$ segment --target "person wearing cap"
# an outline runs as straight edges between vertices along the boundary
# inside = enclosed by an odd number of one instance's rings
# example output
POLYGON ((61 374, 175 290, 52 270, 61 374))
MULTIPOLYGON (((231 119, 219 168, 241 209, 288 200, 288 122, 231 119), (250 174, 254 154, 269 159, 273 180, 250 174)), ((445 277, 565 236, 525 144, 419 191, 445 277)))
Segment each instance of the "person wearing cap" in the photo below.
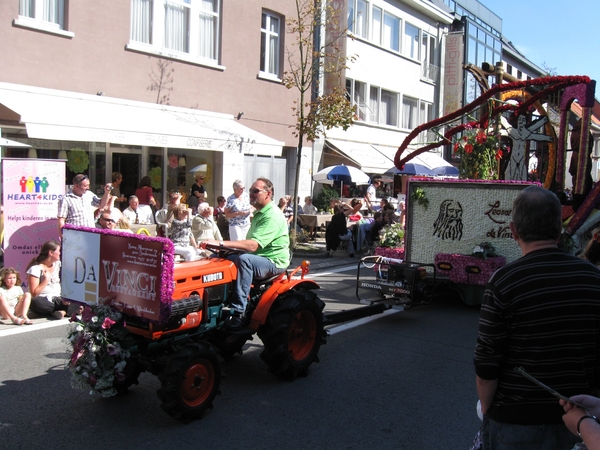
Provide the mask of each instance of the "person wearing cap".
POLYGON ((128 220, 130 224, 154 224, 154 219, 150 208, 139 208, 139 200, 137 196, 133 195, 129 199, 129 207, 123 211, 123 216, 128 220))

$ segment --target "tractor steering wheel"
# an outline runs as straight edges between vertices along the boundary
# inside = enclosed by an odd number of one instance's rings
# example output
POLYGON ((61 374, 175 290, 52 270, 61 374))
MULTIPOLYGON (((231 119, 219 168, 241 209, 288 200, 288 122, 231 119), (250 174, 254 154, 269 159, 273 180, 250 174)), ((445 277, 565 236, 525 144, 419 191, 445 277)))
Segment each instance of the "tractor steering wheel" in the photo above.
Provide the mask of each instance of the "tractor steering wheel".
POLYGON ((234 254, 244 254, 248 252, 242 249, 236 248, 228 248, 222 247, 218 245, 206 244, 205 248, 217 254, 221 258, 227 258, 227 256, 234 254))

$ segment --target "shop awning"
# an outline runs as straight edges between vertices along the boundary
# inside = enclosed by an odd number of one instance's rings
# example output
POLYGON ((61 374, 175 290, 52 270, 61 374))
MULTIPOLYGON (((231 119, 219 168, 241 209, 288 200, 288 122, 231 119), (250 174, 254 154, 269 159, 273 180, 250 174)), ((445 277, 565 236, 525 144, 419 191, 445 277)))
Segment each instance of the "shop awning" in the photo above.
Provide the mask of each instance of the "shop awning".
POLYGON ((242 154, 281 155, 284 143, 257 132, 239 123, 230 115, 106 97, 4 83, 0 83, 0 105, 17 114, 24 125, 30 138, 113 143, 117 144, 237 152, 242 154))
MULTIPOLYGON (((431 151, 427 151, 418 155, 413 158, 412 162, 417 162, 424 165, 432 170, 437 168, 444 167, 453 166, 450 163, 436 153, 431 151)), ((374 146, 382 153, 393 160, 397 151, 397 148, 393 148, 376 145, 374 146)))
POLYGON ((325 142, 328 147, 348 158, 359 166, 362 171, 366 173, 382 173, 394 166, 393 162, 380 151, 372 145, 364 143, 358 143, 333 139, 327 139, 325 142))

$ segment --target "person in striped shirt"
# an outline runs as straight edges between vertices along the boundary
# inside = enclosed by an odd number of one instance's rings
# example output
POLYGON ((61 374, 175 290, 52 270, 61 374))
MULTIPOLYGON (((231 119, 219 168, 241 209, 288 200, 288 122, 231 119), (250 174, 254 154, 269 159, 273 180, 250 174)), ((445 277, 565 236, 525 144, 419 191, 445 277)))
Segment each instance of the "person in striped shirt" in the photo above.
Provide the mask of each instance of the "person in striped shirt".
POLYGON ((569 432, 562 420, 563 410, 556 397, 515 371, 515 367, 521 367, 542 382, 567 397, 578 394, 596 395, 600 386, 600 269, 589 262, 569 254, 557 247, 562 228, 560 202, 554 193, 537 186, 530 186, 522 191, 514 201, 510 226, 514 239, 521 248, 522 257, 496 271, 486 287, 480 314, 479 329, 474 361, 476 376, 476 384, 484 419, 482 430, 484 449, 502 449, 500 442, 525 446, 519 448, 561 449, 570 450, 580 439, 569 432))

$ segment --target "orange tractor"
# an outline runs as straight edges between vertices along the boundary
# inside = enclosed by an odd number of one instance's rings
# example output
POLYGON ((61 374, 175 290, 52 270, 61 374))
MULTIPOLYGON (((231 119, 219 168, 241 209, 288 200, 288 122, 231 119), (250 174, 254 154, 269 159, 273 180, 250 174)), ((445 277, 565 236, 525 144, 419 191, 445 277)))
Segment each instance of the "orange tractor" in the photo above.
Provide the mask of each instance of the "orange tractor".
POLYGON ((256 333, 265 345, 261 355, 270 372, 281 378, 292 380, 298 376, 306 376, 311 363, 318 362, 319 347, 327 342, 324 326, 384 311, 382 306, 360 308, 362 312, 338 313, 325 317, 323 311, 325 305, 314 292, 320 287, 306 276, 309 271, 309 262, 304 260, 300 266, 272 278, 253 280, 249 301, 250 322, 247 328, 240 331, 226 331, 222 325, 231 313, 226 306, 237 276, 236 266, 225 257, 237 250, 208 247, 217 257, 192 262, 174 263, 172 244, 167 239, 68 227, 64 228, 62 254, 62 285, 64 298, 87 305, 81 319, 75 320, 77 327, 72 331, 74 351, 70 364, 72 371, 88 374, 87 387, 97 388, 99 380, 89 375, 94 369, 77 367, 90 360, 93 368, 107 361, 113 373, 111 390, 120 394, 137 382, 140 372, 147 371, 158 376, 162 387, 157 391, 163 411, 178 420, 188 421, 202 416, 218 394, 221 377, 220 360, 242 352, 242 347, 256 333), (105 329, 96 324, 95 333, 85 333, 97 321, 102 308, 118 311, 122 323, 100 318, 109 328, 105 329), (124 354, 128 356, 122 366, 113 363, 118 356, 124 354), (101 353, 102 345, 109 349, 101 353))

